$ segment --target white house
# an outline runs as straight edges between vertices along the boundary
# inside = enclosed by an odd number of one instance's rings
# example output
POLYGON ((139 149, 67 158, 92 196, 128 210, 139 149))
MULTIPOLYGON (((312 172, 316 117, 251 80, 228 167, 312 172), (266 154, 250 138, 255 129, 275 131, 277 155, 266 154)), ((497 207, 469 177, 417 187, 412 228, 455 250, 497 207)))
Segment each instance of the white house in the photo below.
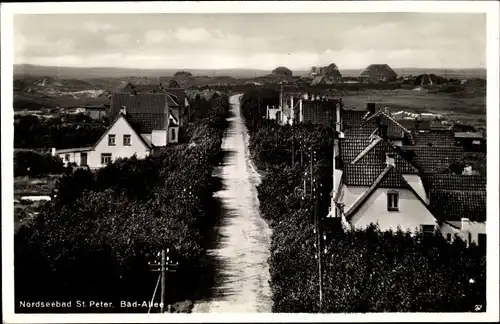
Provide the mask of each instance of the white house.
POLYGON ((179 125, 178 120, 170 108, 169 99, 167 95, 161 93, 155 94, 144 94, 136 95, 119 93, 114 96, 112 102, 112 109, 117 109, 119 104, 119 113, 114 115, 114 120, 99 140, 91 147, 57 150, 53 149, 53 155, 58 155, 67 165, 74 163, 78 166, 94 169, 102 167, 108 163, 119 158, 127 158, 135 155, 139 158, 146 158, 154 147, 159 147, 178 142, 179 125))
POLYGON ((94 169, 102 167, 110 162, 120 158, 127 158, 135 155, 139 158, 144 158, 149 155, 153 145, 147 142, 145 138, 138 134, 125 114, 120 114, 93 147, 57 150, 53 149, 53 154, 59 156, 65 164, 70 164, 74 163, 78 166, 94 169))
POLYGON ((419 176, 415 174, 406 174, 397 168, 394 158, 389 156, 386 164, 346 164, 343 171, 338 170, 337 177, 341 176, 341 181, 335 182, 338 187, 334 188, 335 195, 332 195, 332 217, 341 217, 344 227, 349 228, 363 229, 376 222, 382 230, 396 230, 400 228, 405 231, 415 232, 419 231, 434 232, 438 227, 438 223, 429 208, 424 188, 419 176))

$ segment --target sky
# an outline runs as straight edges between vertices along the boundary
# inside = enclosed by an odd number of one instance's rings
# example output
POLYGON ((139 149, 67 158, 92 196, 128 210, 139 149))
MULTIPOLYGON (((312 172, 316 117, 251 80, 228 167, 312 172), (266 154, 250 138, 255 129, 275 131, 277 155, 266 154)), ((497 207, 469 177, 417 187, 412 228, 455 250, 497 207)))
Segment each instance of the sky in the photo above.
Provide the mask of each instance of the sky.
POLYGON ((372 64, 388 64, 394 68, 486 68, 486 15, 479 13, 395 13, 246 14, 87 14, 15 15, 14 20, 14 63, 56 66, 188 69, 215 69, 242 68, 270 70, 278 66, 285 66, 293 70, 302 70, 334 63, 341 69, 360 69, 372 64))

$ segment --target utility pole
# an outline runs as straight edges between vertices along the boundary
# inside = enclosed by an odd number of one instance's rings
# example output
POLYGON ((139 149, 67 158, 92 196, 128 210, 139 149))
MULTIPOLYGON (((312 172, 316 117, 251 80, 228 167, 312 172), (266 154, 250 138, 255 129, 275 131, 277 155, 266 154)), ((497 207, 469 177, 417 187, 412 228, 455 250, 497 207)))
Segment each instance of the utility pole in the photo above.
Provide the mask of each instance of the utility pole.
MULTIPOLYGON (((160 264, 154 263, 149 262, 150 267, 152 267, 151 271, 157 272, 161 272, 161 296, 160 309, 160 313, 164 313, 165 308, 166 296, 166 272, 175 272, 178 265, 178 262, 175 263, 171 262, 170 258, 167 254, 171 250, 167 247, 166 252, 164 248, 161 251, 161 260, 160 264)), ((170 313, 170 305, 168 305, 168 310, 170 313)), ((153 298, 154 300, 154 295, 153 298)))
POLYGON ((313 176, 313 166, 315 155, 315 151, 313 151, 313 147, 311 145, 310 150, 310 178, 311 192, 314 192, 313 181, 314 183, 313 176))
POLYGON ((314 190, 313 193, 315 198, 314 213, 315 230, 316 238, 316 243, 317 253, 316 257, 318 261, 318 277, 319 299, 319 308, 318 312, 321 312, 322 308, 323 293, 322 270, 322 261, 321 240, 321 236, 319 214, 319 197, 321 194, 318 189, 319 189, 318 181, 315 180, 314 190))
POLYGON ((164 313, 165 297, 166 291, 165 293, 166 287, 166 264, 165 266, 166 260, 166 254, 164 249, 162 249, 161 256, 161 293, 160 312, 164 313))

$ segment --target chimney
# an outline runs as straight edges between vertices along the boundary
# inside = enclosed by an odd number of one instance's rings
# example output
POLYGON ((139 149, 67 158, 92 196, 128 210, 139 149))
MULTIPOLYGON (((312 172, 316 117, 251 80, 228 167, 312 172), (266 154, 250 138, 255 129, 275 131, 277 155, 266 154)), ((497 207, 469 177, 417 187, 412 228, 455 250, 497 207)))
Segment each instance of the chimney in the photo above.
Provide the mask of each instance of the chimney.
POLYGON ((126 107, 127 106, 121 106, 120 111, 121 114, 126 115, 127 114, 126 107))
POLYGON ((335 116, 336 125, 335 129, 337 133, 340 133, 341 131, 341 122, 342 124, 341 117, 341 101, 340 101, 335 105, 336 107, 336 118, 335 116))
POLYGON ((368 112, 371 114, 374 114, 375 112, 375 103, 367 103, 366 107, 368 112))
POLYGON ((468 222, 469 224, 469 219, 467 218, 461 218, 461 230, 463 230, 465 226, 465 224, 466 226, 468 222))
POLYGON ((395 157, 394 153, 387 153, 386 156, 386 165, 389 166, 396 167, 395 162, 395 157))

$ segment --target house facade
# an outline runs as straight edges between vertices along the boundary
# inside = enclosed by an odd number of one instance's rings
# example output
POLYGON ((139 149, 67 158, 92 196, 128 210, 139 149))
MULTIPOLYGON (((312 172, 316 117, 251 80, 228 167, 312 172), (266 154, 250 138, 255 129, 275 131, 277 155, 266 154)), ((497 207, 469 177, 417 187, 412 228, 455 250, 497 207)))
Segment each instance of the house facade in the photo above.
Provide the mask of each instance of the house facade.
POLYGON ((439 230, 447 240, 452 241, 458 236, 468 244, 474 243, 481 246, 486 245, 486 180, 484 176, 459 174, 452 174, 449 165, 463 158, 463 149, 454 144, 454 133, 449 131, 423 132, 408 129, 393 119, 388 113, 382 112, 374 113, 374 105, 369 105, 367 110, 341 110, 342 135, 339 145, 339 157, 334 164, 334 176, 329 217, 339 219, 346 229, 362 229, 377 222, 381 230, 393 230, 400 229, 412 232, 421 231, 429 233, 439 230))
POLYGON ((178 142, 179 132, 179 122, 171 107, 177 107, 175 101, 171 100, 169 96, 162 93, 140 93, 135 94, 127 93, 116 93, 112 95, 109 116, 113 121, 101 138, 91 147, 60 150, 53 150, 53 155, 59 155, 66 165, 75 164, 79 167, 86 167, 93 169, 102 167, 119 158, 128 158, 135 155, 139 158, 146 158, 154 148, 161 147, 178 142))
POLYGON ((114 121, 93 147, 58 150, 53 149, 52 154, 60 157, 66 165, 76 164, 79 167, 87 167, 90 169, 97 169, 106 166, 107 164, 120 158, 129 158, 135 155, 139 158, 146 158, 151 152, 153 146, 144 139, 141 135, 137 133, 132 124, 125 114, 121 113, 114 121))

